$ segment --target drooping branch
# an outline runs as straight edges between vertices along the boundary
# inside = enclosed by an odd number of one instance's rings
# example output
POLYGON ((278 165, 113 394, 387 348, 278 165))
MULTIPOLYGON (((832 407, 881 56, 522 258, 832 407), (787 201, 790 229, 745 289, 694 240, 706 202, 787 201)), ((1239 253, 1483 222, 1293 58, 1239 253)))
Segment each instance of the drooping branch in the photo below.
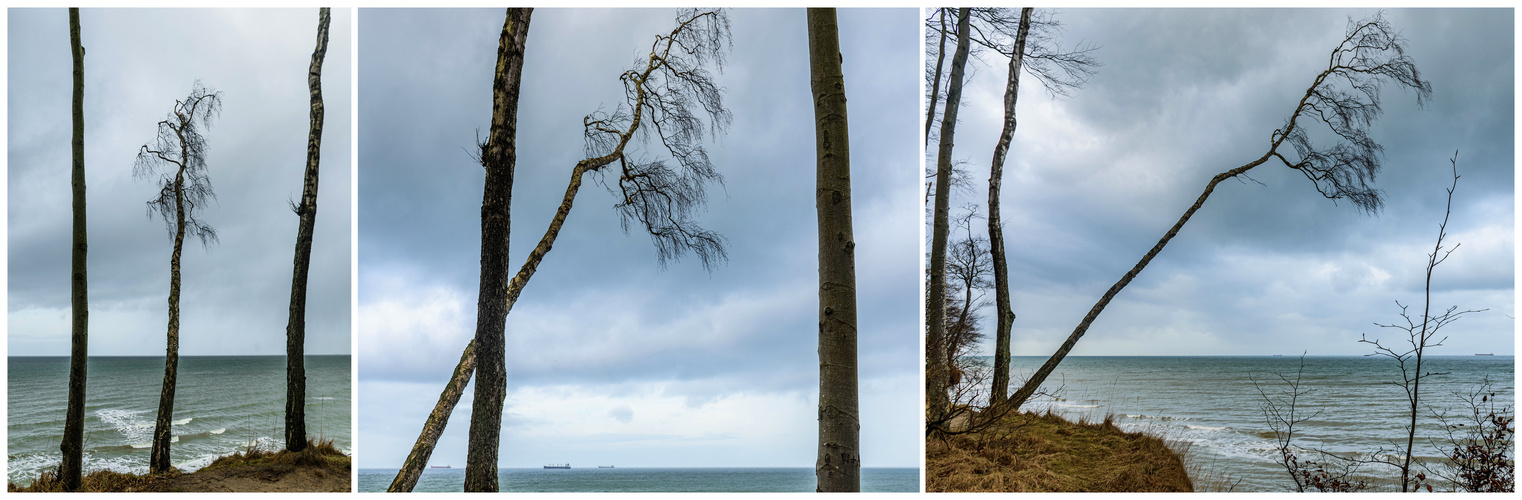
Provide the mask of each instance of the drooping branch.
POLYGON ((1371 186, 1380 165, 1380 148, 1368 138, 1367 131, 1379 113, 1379 87, 1389 84, 1415 91, 1420 106, 1431 96, 1431 83, 1421 79, 1413 61, 1405 52, 1403 40, 1381 13, 1369 20, 1359 22, 1349 21, 1346 37, 1332 52, 1327 68, 1317 75, 1282 127, 1270 134, 1267 152, 1257 159, 1212 177, 1202 193, 1151 250, 1102 296, 1058 349, 1009 400, 1016 406, 1023 404, 1055 369, 1112 299, 1142 271, 1204 203, 1219 183, 1246 173, 1272 159, 1278 159, 1286 166, 1304 173, 1320 194, 1333 200, 1346 199, 1365 212, 1377 212, 1382 206, 1381 192, 1371 186), (1303 127, 1316 122, 1322 123, 1342 140, 1329 149, 1317 149, 1312 146, 1303 127), (1287 141, 1296 149, 1293 160, 1279 149, 1287 141), (1310 122, 1302 127, 1301 118, 1310 122))

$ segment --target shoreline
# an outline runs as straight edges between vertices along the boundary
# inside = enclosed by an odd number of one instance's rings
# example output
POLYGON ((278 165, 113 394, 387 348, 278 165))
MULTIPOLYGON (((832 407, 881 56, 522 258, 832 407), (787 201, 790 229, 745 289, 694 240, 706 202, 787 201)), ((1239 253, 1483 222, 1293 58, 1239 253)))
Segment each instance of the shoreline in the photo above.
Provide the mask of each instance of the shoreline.
MULTIPOLYGON (((83 477, 79 492, 351 492, 352 458, 336 449, 330 440, 311 441, 305 450, 293 453, 283 450, 272 452, 253 447, 218 458, 206 466, 189 473, 174 468, 164 473, 142 475, 104 470, 93 471, 83 477)), ((8 481, 7 492, 62 492, 62 486, 53 470, 43 472, 25 487, 8 481)))

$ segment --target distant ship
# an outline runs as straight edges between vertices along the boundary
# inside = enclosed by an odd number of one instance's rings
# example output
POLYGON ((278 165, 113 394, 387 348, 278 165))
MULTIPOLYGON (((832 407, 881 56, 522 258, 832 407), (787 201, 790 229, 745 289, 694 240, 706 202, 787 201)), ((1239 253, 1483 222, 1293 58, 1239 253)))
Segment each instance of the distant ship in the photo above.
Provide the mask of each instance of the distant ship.
POLYGON ((598 468, 603 469, 611 469, 616 467, 613 465, 608 465, 606 466, 598 466, 598 468))
POLYGON ((441 466, 437 465, 433 465, 435 466, 430 466, 430 468, 437 469, 448 469, 453 468, 449 465, 443 465, 441 466))
POLYGON ((549 464, 542 467, 545 469, 569 469, 572 467, 567 463, 565 464, 549 464))
POLYGON ((1478 353, 1474 355, 1477 356, 1493 356, 1493 353, 1486 353, 1480 354, 1482 353, 1478 353))

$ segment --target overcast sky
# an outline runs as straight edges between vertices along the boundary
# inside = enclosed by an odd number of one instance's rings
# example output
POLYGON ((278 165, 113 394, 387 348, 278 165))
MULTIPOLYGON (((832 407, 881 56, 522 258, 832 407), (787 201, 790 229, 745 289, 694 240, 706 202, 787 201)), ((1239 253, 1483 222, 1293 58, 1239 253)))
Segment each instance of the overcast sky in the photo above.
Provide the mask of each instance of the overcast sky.
MULTIPOLYGON (((500 460, 503 467, 537 467, 550 462, 628 466, 814 466, 817 436, 817 285, 813 126, 804 10, 731 10, 734 50, 718 80, 735 121, 727 134, 705 145, 727 184, 710 188, 710 202, 699 222, 728 237, 730 261, 708 273, 693 259, 660 269, 651 240, 638 229, 622 233, 611 195, 589 177, 561 234, 507 319, 508 394, 500 460)), ((468 154, 489 129, 491 78, 504 11, 491 10, 362 10, 360 41, 360 385, 360 467, 399 467, 474 330, 483 170, 468 154)), ((861 437, 864 467, 915 466, 919 461, 917 126, 919 53, 917 11, 840 11, 841 39, 850 116, 860 340, 861 437)), ((652 39, 674 27, 673 9, 611 10, 538 9, 530 24, 519 112, 510 258, 514 271, 542 235, 563 193, 572 167, 583 156, 582 117, 600 108, 610 111, 624 99, 618 76, 648 52, 652 39)), ((472 393, 468 388, 431 459, 432 463, 463 465, 472 393)))
MULTIPOLYGON (((1388 19, 1408 40, 1407 50, 1435 91, 1426 109, 1417 108, 1415 95, 1386 85, 1384 111, 1370 135, 1386 149, 1376 186, 1384 191, 1386 208, 1375 217, 1323 198, 1301 174, 1270 162, 1250 172, 1255 182, 1225 181, 1160 255, 1113 301, 1071 353, 1075 355, 1349 355, 1372 352, 1359 336, 1392 340, 1401 332, 1372 325, 1400 321, 1396 299, 1421 315, 1426 257, 1436 238, 1451 177, 1449 159, 1458 150, 1459 180, 1446 245, 1463 244, 1434 274, 1434 308, 1487 309, 1443 329, 1449 340, 1435 354, 1514 353, 1514 110, 1513 15, 1512 10, 1393 10, 1388 19)), ((1098 44, 1099 74, 1070 98, 1057 101, 1026 76, 1018 103, 1018 127, 1005 169, 1002 209, 1014 290, 1013 354, 1047 357, 1072 331, 1096 300, 1155 244, 1217 173, 1248 163, 1266 152, 1271 132, 1281 126, 1343 37, 1348 19, 1369 17, 1372 10, 1122 10, 1062 9, 1064 48, 1083 42, 1098 44)), ((955 194, 951 206, 986 201, 988 163, 1000 129, 1007 60, 991 54, 969 64, 971 79, 956 136, 956 159, 968 161, 976 189, 955 194)), ((992 313, 984 311, 985 331, 992 331, 992 313)))
MULTIPOLYGON (((247 10, 83 9, 80 16, 85 59, 85 151, 89 244, 90 355, 164 355, 171 243, 162 220, 147 218, 144 203, 158 194, 157 181, 131 178, 137 148, 155 138, 156 125, 197 81, 223 93, 223 111, 207 132, 209 176, 218 197, 200 216, 218 231, 221 243, 205 249, 193 239, 185 242, 182 260, 181 355, 283 355, 298 218, 286 204, 301 197, 309 122, 308 66, 316 43, 317 9, 247 10)), ((70 334, 71 162, 71 62, 67 9, 10 9, 8 20, 8 355, 68 355, 70 334)), ((322 80, 326 114, 321 156, 321 176, 306 316, 308 354, 347 354, 350 350, 351 162, 351 12, 334 10, 322 80)))

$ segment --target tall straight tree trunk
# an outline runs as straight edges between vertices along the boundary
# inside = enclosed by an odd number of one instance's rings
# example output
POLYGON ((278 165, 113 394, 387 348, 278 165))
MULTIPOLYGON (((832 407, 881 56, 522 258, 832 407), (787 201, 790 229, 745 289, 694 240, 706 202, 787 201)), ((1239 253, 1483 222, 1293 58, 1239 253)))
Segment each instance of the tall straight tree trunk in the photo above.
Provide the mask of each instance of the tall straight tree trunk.
POLYGON ((939 40, 936 63, 926 115, 926 120, 924 133, 925 137, 924 142, 928 147, 928 141, 939 96, 939 89, 944 58, 946 35, 946 10, 938 8, 939 20, 941 26, 939 40))
POLYGON ((465 387, 470 380, 475 364, 475 343, 473 339, 467 346, 451 378, 434 409, 428 417, 417 441, 386 492, 411 492, 422 474, 439 438, 447 425, 449 417, 463 393, 465 387))
POLYGON ((480 275, 477 326, 475 336, 476 362, 476 380, 469 436, 464 491, 498 492, 497 465, 506 383, 504 334, 510 265, 508 260, 511 192, 516 158, 515 140, 517 111, 525 46, 532 12, 531 8, 508 8, 500 40, 493 86, 493 107, 491 127, 481 158, 486 171, 482 208, 480 275))
POLYGON ((949 77, 947 97, 939 141, 933 227, 927 312, 928 323, 926 385, 927 411, 931 421, 938 421, 950 404, 946 391, 948 386, 948 368, 945 364, 945 332, 946 252, 949 233, 949 202, 954 132, 961 97, 964 69, 969 49, 969 8, 959 8, 957 30, 958 42, 949 77))
POLYGON ((317 41, 309 69, 308 79, 310 96, 310 127, 302 202, 298 209, 299 221, 287 331, 287 393, 285 413, 285 432, 286 450, 301 451, 307 446, 305 420, 306 382, 304 368, 304 353, 306 292, 316 213, 316 202, 319 178, 319 162, 324 112, 321 90, 321 72, 328 41, 330 8, 320 8, 317 41))
POLYGON ((817 492, 860 492, 860 460, 857 361, 857 320, 851 199, 847 104, 845 92, 836 11, 832 8, 809 8, 807 14, 811 78, 816 129, 816 203, 818 240, 819 320, 818 350, 820 371, 818 409, 818 450, 816 462, 817 492))
POLYGON ((1007 399, 1010 368, 1010 348, 1012 323, 1015 318, 1010 302, 1011 293, 1000 214, 1000 195, 1003 165, 1016 127, 1016 107, 1023 57, 1033 9, 1028 7, 1022 10, 1014 48, 1009 62, 1007 86, 1004 98, 1004 124, 992 158, 988 195, 988 230, 995 283, 997 318, 994 365, 991 398, 991 404, 1000 404, 1007 399))
POLYGON ((84 50, 82 46, 78 8, 70 8, 69 13, 73 74, 72 119, 72 170, 71 174, 73 231, 71 275, 72 343, 67 407, 63 439, 60 446, 62 457, 60 476, 66 491, 75 491, 80 487, 82 471, 82 458, 88 351, 88 320, 86 190, 84 175, 83 66, 84 50))
MULTIPOLYGON (((171 261, 171 274, 170 291, 168 299, 168 321, 165 371, 151 448, 150 461, 150 473, 166 472, 171 469, 170 458, 171 428, 173 416, 175 388, 176 384, 179 338, 179 306, 181 279, 180 274, 182 249, 185 235, 185 214, 183 186, 184 178, 184 167, 176 175, 174 186, 176 205, 176 231, 171 261)), ((182 140, 182 151, 186 150, 182 140)))

